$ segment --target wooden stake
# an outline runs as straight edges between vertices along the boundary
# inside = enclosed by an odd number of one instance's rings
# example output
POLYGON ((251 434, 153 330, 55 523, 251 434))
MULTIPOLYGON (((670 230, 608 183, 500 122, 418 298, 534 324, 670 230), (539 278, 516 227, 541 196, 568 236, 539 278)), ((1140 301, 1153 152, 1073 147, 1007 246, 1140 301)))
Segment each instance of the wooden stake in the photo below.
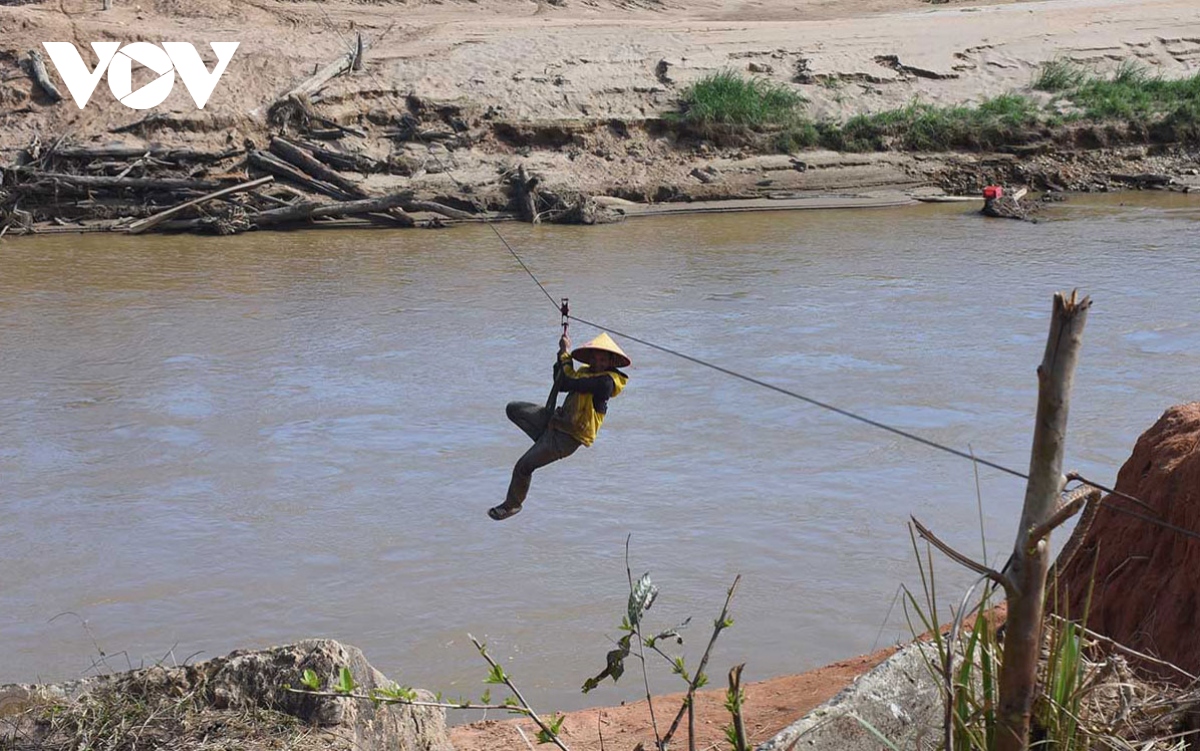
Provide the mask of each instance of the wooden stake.
POLYGON ((1049 537, 1035 540, 1030 536, 1033 530, 1042 528, 1053 515, 1065 481, 1062 470, 1070 394, 1090 298, 1079 299, 1073 291, 1068 299, 1061 293, 1055 294, 1050 331, 1043 360, 1038 369, 1039 394, 1028 483, 1009 576, 1012 586, 1008 593, 1008 609, 1003 660, 999 680, 999 705, 997 751, 1024 751, 1028 748, 1031 711, 1036 688, 1038 659, 1040 654, 1045 585, 1050 557, 1049 537))
POLYGON ((201 161, 208 162, 221 160, 242 154, 244 149, 232 149, 220 152, 148 146, 79 146, 63 147, 56 150, 54 154, 55 158, 79 161, 89 161, 99 159, 135 159, 147 154, 155 158, 171 161, 201 161))
POLYGON ((341 132, 363 138, 367 138, 367 133, 360 129, 355 128, 343 125, 319 116, 314 116, 313 119, 319 123, 324 125, 329 128, 335 129, 341 132))
POLYGON ((385 165, 369 157, 356 153, 351 153, 335 150, 310 141, 296 140, 296 144, 310 152, 316 158, 322 162, 338 170, 365 173, 381 172, 385 170, 385 165))
POLYGON ((353 63, 351 54, 343 54, 325 67, 319 70, 313 75, 285 94, 281 99, 285 99, 289 96, 302 94, 307 96, 311 99, 329 80, 349 70, 353 63))

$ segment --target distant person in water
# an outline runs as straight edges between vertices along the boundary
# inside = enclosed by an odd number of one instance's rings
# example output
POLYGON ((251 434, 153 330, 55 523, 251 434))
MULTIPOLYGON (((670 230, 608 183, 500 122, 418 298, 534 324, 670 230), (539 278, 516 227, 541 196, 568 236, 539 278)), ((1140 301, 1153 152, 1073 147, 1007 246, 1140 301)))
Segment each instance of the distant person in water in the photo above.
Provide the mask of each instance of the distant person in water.
POLYGON ((529 490, 532 475, 535 470, 571 455, 581 446, 591 446, 607 413, 610 400, 622 392, 629 378, 618 369, 630 366, 631 360, 606 332, 571 352, 570 337, 565 333, 560 339, 557 361, 554 366, 554 377, 557 390, 568 394, 562 405, 554 409, 553 404, 545 406, 527 402, 510 402, 506 409, 508 418, 534 440, 534 444, 516 463, 504 503, 488 510, 489 517, 497 521, 509 518, 520 511, 529 490), (577 360, 585 364, 577 369, 571 360, 577 360))

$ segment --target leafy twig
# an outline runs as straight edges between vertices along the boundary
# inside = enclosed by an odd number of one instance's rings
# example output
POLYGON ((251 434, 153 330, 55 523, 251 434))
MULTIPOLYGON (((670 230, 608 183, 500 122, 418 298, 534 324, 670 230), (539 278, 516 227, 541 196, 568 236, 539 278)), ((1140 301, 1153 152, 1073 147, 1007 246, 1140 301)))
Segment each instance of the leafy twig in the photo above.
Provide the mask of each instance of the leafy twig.
POLYGON ((744 662, 732 668, 728 673, 729 687, 727 691, 725 707, 730 712, 732 719, 732 724, 727 730, 728 740, 735 751, 747 751, 747 740, 742 710, 742 704, 744 700, 744 691, 741 686, 741 675, 745 666, 744 662))
POLYGON ((372 701, 384 704, 393 704, 418 707, 430 707, 448 709, 473 710, 488 710, 493 709, 509 711, 514 713, 528 715, 530 711, 523 707, 511 705, 478 704, 469 702, 462 702, 458 703, 416 700, 382 694, 378 689, 366 694, 353 692, 327 691, 318 691, 289 687, 285 689, 291 693, 310 696, 333 698, 347 698, 372 701))
POLYGON ((642 613, 650 607, 657 595, 657 588, 652 585, 648 574, 643 575, 635 587, 629 562, 629 545, 632 534, 628 534, 626 542, 625 559, 630 591, 628 610, 629 622, 637 638, 648 707, 656 742, 656 748, 663 749, 666 742, 659 733, 648 678, 648 674, 645 656, 645 647, 640 628, 642 613))
POLYGON ((674 734, 688 709, 694 700, 695 691, 707 680, 704 671, 717 638, 724 629, 730 627, 733 623, 728 614, 729 605, 741 578, 740 574, 735 577, 731 586, 728 590, 726 599, 720 615, 714 623, 714 630, 697 669, 690 682, 686 698, 660 745, 665 746, 674 734))
POLYGON ((473 635, 467 634, 483 658, 488 662, 492 669, 492 674, 498 682, 503 682, 513 693, 520 705, 526 712, 528 717, 534 721, 540 729, 539 740, 552 742, 563 751, 570 751, 558 736, 558 731, 561 727, 563 715, 559 715, 552 724, 548 724, 535 712, 508 675, 498 663, 486 652, 486 648, 473 635))

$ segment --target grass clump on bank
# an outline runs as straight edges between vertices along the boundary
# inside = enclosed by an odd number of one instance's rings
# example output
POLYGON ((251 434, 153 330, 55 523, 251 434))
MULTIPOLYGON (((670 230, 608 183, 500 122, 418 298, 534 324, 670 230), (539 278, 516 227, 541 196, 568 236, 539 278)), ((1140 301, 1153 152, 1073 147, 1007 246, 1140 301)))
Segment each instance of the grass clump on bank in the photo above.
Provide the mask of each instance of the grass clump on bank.
POLYGON ((1149 68, 1135 61, 1127 60, 1121 63, 1110 78, 1092 75, 1085 69, 1069 61, 1053 60, 1042 64, 1032 84, 1032 89, 1061 94, 1061 98, 1079 108, 1081 117, 1089 119, 1143 121, 1159 117, 1168 117, 1183 109, 1193 108, 1200 103, 1200 74, 1180 79, 1168 79, 1159 74, 1152 74, 1149 68))
POLYGON ((894 148, 917 151, 993 148, 1025 138, 1023 134, 1043 123, 1039 105, 1026 97, 1010 94, 987 100, 978 106, 940 107, 915 101, 903 107, 870 115, 858 115, 843 123, 811 122, 802 115, 805 98, 783 85, 726 70, 704 76, 682 92, 679 111, 672 118, 689 132, 706 137, 730 136, 743 139, 769 132, 771 145, 777 152, 819 147, 846 152, 878 151, 894 148))
POLYGON ((1083 110, 1086 117, 1097 119, 1125 119, 1135 121, 1145 121, 1158 117, 1170 117, 1182 110, 1193 109, 1200 105, 1200 74, 1181 79, 1166 79, 1159 75, 1151 75, 1145 67, 1129 62, 1122 64, 1111 79, 1093 77, 1086 80, 1067 97, 1083 110))
POLYGON ((1200 139, 1200 74, 1178 79, 1168 79, 1135 61, 1125 60, 1108 78, 1088 74, 1085 70, 1069 62, 1051 61, 1043 65, 1033 85, 1041 90, 1059 92, 1062 99, 1077 110, 1072 119, 1124 123, 1148 133, 1160 141, 1192 141, 1200 139))
POLYGON ((1044 63, 1031 84, 1032 89, 1057 93, 1056 102, 1066 103, 1073 112, 1063 116, 1055 106, 1047 107, 1021 94, 1007 94, 985 100, 977 106, 940 107, 915 101, 901 108, 853 117, 843 123, 825 122, 807 125, 776 141, 781 150, 818 146, 844 152, 857 152, 899 149, 911 151, 964 150, 987 150, 1028 143, 1048 136, 1048 130, 1072 121, 1119 122, 1131 127, 1131 131, 1160 142, 1200 141, 1200 73, 1183 79, 1167 79, 1132 61, 1123 62, 1110 77, 1096 76, 1070 61, 1052 60, 1044 63))
POLYGON ((800 119, 800 108, 807 100, 784 85, 756 78, 747 78, 733 71, 726 70, 706 75, 686 88, 680 98, 681 110, 676 116, 680 123, 698 132, 726 129, 750 131, 796 124, 800 119))
POLYGON ((1034 90, 1053 93, 1071 90, 1077 88, 1087 80, 1087 71, 1069 60, 1055 59, 1042 64, 1031 85, 1034 90))
POLYGON ((682 92, 679 111, 670 118, 684 131, 702 137, 756 143, 757 147, 783 152, 819 147, 842 152, 988 150, 1027 144, 1056 137, 1052 130, 1070 122, 1120 123, 1127 126, 1128 138, 1166 142, 1200 141, 1200 73, 1183 79, 1166 79, 1134 61, 1126 61, 1109 77, 1096 76, 1070 60, 1057 59, 1044 62, 1031 83, 1031 89, 1056 94, 1048 106, 1026 95, 1011 93, 987 99, 977 105, 940 106, 914 101, 903 107, 872 114, 857 115, 843 122, 808 120, 802 110, 805 98, 783 84, 747 77, 731 70, 705 75, 682 92))
MULTIPOLYGON (((1066 602, 1071 601, 1055 576, 1047 581, 1039 636, 1030 639, 1039 646, 1035 680, 1031 685, 1028 749, 1044 751, 1183 749, 1193 731, 1180 717, 1195 702, 1194 677, 1177 667, 1124 646, 1087 628, 1087 614, 1091 611, 1095 571, 1083 598, 1082 617, 1073 617, 1066 602), (1149 667, 1143 658, 1176 674, 1176 683, 1164 679, 1163 672, 1149 667), (1188 678, 1186 685, 1177 682, 1179 675, 1188 678)), ((984 577, 945 610, 945 595, 939 593, 928 533, 914 519, 912 543, 920 577, 920 590, 903 586, 905 615, 914 639, 926 640, 931 649, 922 652, 929 677, 938 687, 942 704, 942 747, 963 751, 990 751, 1010 747, 1001 737, 1007 731, 1002 686, 1007 646, 1017 646, 999 628, 1006 623, 1012 629, 1011 614, 1021 593, 1008 591, 984 577), (1008 611, 997 610, 998 599, 1007 600, 1008 611), (917 540, 917 532, 927 541, 923 550, 917 540)), ((889 739, 863 719, 850 715, 891 751, 909 748, 913 737, 889 739)))
POLYGON ((1095 76, 1070 62, 1052 60, 1042 65, 1032 87, 1045 91, 1060 92, 1062 100, 1078 110, 1073 117, 1077 120, 1120 121, 1144 128, 1157 128, 1159 137, 1170 140, 1186 140, 1200 137, 1200 72, 1186 78, 1166 78, 1134 60, 1124 60, 1110 78, 1095 76))
POLYGON ((329 748, 329 737, 314 731, 294 717, 280 712, 258 708, 215 709, 193 691, 177 696, 177 687, 159 680, 163 673, 154 668, 100 686, 72 701, 58 700, 40 701, 21 714, 7 719, 14 736, 10 747, 0 735, 0 749, 50 751, 137 751, 169 748, 178 751, 199 751, 203 749, 235 748, 247 751, 282 748, 307 751, 329 748))
POLYGON ((819 135, 818 144, 834 150, 852 152, 878 151, 893 148, 915 151, 933 151, 960 148, 973 150, 994 148, 1028 139, 1029 132, 1043 124, 1043 116, 1037 104, 1026 97, 1010 94, 986 100, 977 106, 961 106, 941 107, 914 101, 904 107, 868 115, 858 115, 841 124, 822 123, 815 126, 819 135))

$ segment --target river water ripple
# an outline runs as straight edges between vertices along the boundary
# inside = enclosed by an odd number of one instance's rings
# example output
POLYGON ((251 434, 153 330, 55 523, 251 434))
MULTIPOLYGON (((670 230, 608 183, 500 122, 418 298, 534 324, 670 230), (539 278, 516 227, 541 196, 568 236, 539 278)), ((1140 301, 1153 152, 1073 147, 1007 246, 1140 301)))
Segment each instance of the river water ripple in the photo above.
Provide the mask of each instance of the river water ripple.
MULTIPOLYGON (((485 227, 435 232, 316 232, 212 238, 51 237, 0 243, 0 682, 68 679, 92 671, 101 649, 113 669, 322 635, 357 644, 388 677, 437 690, 478 696, 485 669, 465 635, 483 637, 540 707, 565 709, 637 698, 632 682, 581 696, 577 686, 601 667, 627 599, 623 545, 630 534, 634 575, 648 569, 663 590, 650 624, 669 626, 690 614, 693 663, 735 573, 745 578, 734 604, 736 624, 718 644, 715 671, 746 660, 750 680, 803 670, 902 638, 908 629, 897 609, 883 622, 899 584, 917 578, 905 522, 914 513, 959 549, 980 553, 980 526, 971 464, 627 341, 635 366, 595 446, 537 474, 525 513, 501 525, 483 515, 500 498, 527 438, 503 418, 507 400, 544 400, 558 332, 558 313, 485 227)), ((1067 465, 1110 483, 1137 436, 1170 405, 1200 398, 1199 202, 1194 196, 1123 197, 1068 203, 1039 225, 983 220, 958 205, 895 210, 674 217, 584 229, 504 225, 503 232, 554 296, 569 295, 574 313, 1024 471, 1052 292, 1077 287, 1094 297, 1071 412, 1067 465)), ((980 483, 989 559, 1004 559, 1024 490, 1019 480, 985 469, 980 483)), ((941 563, 941 588, 957 594, 968 578, 941 563)), ((575 325, 576 342, 596 333, 575 325)))

